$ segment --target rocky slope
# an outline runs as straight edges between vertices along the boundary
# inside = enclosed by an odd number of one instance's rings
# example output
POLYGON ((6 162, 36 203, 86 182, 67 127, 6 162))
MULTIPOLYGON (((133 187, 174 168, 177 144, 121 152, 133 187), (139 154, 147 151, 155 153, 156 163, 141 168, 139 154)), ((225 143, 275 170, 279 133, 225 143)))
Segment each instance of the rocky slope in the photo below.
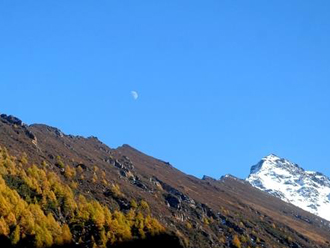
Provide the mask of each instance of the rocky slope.
MULTIPOLYGON (((26 157, 30 165, 35 164, 42 169, 46 163, 49 173, 54 173, 60 178, 61 183, 70 187, 74 186, 74 194, 84 196, 88 199, 97 201, 112 211, 119 211, 126 215, 135 207, 132 201, 140 202, 144 200, 148 204, 151 216, 159 221, 169 233, 180 240, 180 246, 201 248, 220 247, 323 247, 330 247, 330 228, 329 223, 318 217, 255 188, 245 181, 229 176, 217 180, 207 177, 200 179, 186 174, 176 169, 169 163, 151 157, 127 145, 114 149, 110 148, 94 137, 85 138, 80 136, 65 135, 59 129, 43 125, 26 125, 17 118, 1 114, 0 121, 0 147, 6 148, 10 154, 19 158, 26 157)), ((89 247, 90 243, 82 243, 83 247, 89 247)), ((69 228, 74 228, 68 223, 69 228)))
POLYGON ((255 187, 271 194, 283 200, 330 221, 330 179, 321 173, 310 171, 306 171, 296 164, 272 154, 262 159, 257 165, 256 165, 251 168, 251 172, 247 180, 249 182, 255 187))

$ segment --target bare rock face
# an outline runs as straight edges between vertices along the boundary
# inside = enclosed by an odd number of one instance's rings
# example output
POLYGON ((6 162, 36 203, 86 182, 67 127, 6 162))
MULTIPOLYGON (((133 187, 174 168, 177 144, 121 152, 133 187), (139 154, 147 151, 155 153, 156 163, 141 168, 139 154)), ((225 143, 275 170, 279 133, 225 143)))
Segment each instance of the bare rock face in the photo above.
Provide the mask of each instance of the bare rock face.
POLYGON ((11 115, 1 114, 0 117, 2 122, 12 126, 16 133, 20 133, 19 129, 29 138, 34 145, 37 145, 37 138, 34 134, 29 128, 28 125, 24 124, 23 121, 18 118, 11 115))
POLYGON ((168 204, 168 206, 178 210, 181 208, 181 199, 175 196, 176 195, 168 194, 165 199, 167 204, 168 204))
POLYGON ((11 115, 1 114, 1 117, 2 119, 7 121, 8 123, 21 126, 22 126, 26 125, 19 119, 18 118, 11 115))

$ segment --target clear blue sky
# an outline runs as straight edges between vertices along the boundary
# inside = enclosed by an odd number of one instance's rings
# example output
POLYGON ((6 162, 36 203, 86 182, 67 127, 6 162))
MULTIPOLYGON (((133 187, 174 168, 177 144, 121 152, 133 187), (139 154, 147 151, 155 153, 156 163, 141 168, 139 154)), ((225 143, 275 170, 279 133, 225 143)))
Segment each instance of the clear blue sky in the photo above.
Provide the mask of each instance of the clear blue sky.
POLYGON ((0 113, 14 114, 27 123, 45 123, 60 128, 66 133, 88 136, 93 135, 112 147, 127 143, 150 155, 169 161, 182 171, 200 177, 205 174, 217 178, 228 173, 241 177, 247 177, 251 166, 270 153, 285 157, 310 170, 318 170, 330 176, 330 1, 278 0, 240 1, 228 0, 204 1, 182 0, 146 1, 104 0, 92 1, 76 0, 30 1, 0 0, 0 113), (138 91, 139 98, 135 101, 130 94, 132 90, 138 91))

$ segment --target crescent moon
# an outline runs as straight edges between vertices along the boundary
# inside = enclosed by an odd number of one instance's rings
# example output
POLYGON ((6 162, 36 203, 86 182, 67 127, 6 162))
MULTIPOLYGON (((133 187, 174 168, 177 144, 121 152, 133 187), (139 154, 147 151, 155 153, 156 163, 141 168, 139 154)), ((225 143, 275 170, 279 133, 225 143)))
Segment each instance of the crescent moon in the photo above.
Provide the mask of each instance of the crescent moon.
POLYGON ((131 91, 131 94, 134 100, 137 100, 139 96, 137 92, 135 91, 131 91))

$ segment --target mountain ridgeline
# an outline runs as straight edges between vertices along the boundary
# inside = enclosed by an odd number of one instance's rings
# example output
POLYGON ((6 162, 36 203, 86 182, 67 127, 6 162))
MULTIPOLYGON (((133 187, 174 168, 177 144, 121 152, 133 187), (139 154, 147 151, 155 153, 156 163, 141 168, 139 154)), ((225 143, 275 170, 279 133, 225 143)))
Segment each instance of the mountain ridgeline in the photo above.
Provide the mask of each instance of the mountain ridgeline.
MULTIPOLYGON (((329 222, 252 186, 246 181, 230 176, 217 180, 207 177, 200 179, 187 175, 176 169, 169 163, 148 156, 127 145, 112 150, 95 137, 84 138, 80 136, 66 135, 56 128, 41 124, 27 125, 14 116, 0 115, 0 243, 6 247, 197 247, 251 247, 298 247, 323 248, 330 246, 330 227, 329 222)), ((256 172, 261 170, 256 167, 256 172)))

